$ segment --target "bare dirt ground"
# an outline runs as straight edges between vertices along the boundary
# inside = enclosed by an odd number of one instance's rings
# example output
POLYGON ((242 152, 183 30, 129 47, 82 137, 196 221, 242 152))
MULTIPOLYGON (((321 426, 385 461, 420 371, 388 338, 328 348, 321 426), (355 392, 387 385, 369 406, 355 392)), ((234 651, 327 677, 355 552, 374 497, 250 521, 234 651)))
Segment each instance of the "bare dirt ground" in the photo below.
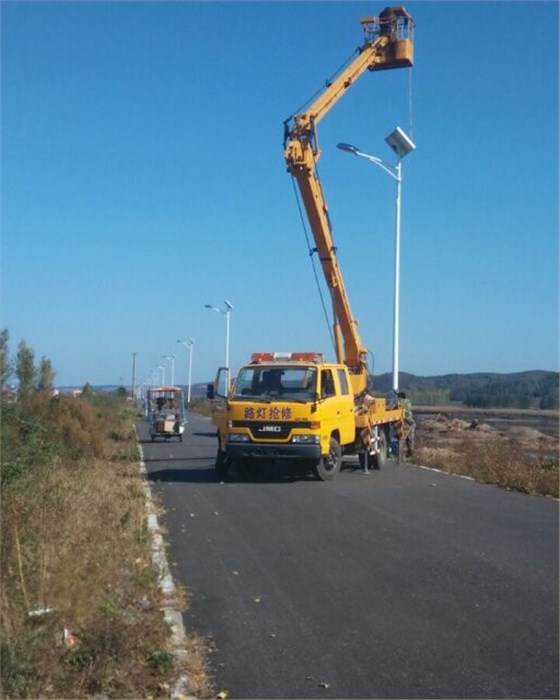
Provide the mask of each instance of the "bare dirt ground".
POLYGON ((414 413, 417 424, 417 437, 426 445, 436 443, 443 448, 452 446, 467 439, 479 443, 489 442, 494 443, 501 441, 520 443, 527 452, 542 452, 559 454, 559 412, 554 410, 488 409, 472 409, 459 406, 414 406, 414 413))

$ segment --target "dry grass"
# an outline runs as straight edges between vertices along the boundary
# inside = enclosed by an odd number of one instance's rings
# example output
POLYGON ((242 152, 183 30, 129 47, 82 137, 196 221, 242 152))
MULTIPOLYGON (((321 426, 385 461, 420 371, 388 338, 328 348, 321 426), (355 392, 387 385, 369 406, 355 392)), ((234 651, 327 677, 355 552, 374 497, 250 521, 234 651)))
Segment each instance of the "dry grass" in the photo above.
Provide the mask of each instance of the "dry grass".
POLYGON ((56 402, 38 398, 30 404, 4 408, 2 443, 2 591, 0 596, 2 617, 2 697, 26 698, 139 697, 167 697, 177 678, 185 674, 190 680, 189 692, 201 697, 209 693, 204 664, 204 641, 192 637, 188 642, 188 660, 179 662, 170 647, 170 627, 163 621, 160 590, 151 560, 151 540, 146 523, 145 500, 133 427, 133 416, 125 403, 112 400, 61 399, 56 402), (74 636, 65 641, 65 629, 74 636), (48 607, 49 613, 33 614, 48 607))
POLYGON ((530 494, 559 497, 559 464, 558 455, 539 442, 531 443, 514 441, 498 434, 487 435, 467 432, 449 436, 438 434, 424 434, 419 430, 413 462, 437 468, 445 472, 469 476, 480 482, 495 484, 501 487, 530 494))

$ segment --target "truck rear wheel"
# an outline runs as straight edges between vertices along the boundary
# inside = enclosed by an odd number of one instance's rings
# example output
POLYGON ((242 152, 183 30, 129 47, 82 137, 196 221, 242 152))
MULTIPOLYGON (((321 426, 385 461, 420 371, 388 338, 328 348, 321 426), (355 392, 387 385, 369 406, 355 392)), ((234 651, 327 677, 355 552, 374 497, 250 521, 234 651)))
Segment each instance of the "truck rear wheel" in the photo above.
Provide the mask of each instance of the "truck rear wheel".
POLYGON ((387 434, 385 429, 381 428, 379 432, 379 445, 378 443, 379 450, 378 454, 374 455, 372 469, 380 469, 385 467, 387 462, 388 456, 388 443, 387 434))
POLYGON ((368 451, 359 453, 359 462, 361 467, 365 469, 367 464, 367 469, 377 470, 385 467, 388 457, 388 441, 386 432, 383 428, 379 428, 379 440, 378 444, 379 452, 378 454, 370 454, 368 451))
POLYGON ((342 459, 341 447, 337 440, 333 437, 330 437, 329 453, 321 458, 314 466, 314 473, 317 479, 323 481, 331 480, 340 472, 342 459))

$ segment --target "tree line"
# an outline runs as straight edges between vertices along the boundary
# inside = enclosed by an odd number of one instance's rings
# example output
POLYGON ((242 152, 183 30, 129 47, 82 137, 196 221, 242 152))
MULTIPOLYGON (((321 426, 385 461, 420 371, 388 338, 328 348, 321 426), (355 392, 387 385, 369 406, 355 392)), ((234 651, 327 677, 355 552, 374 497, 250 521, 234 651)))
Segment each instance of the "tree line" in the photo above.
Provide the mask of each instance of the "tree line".
POLYGON ((15 377, 17 384, 16 390, 18 398, 25 398, 36 392, 52 393, 54 386, 55 373, 52 366, 51 360, 43 355, 37 367, 35 363, 35 351, 23 340, 19 342, 15 359, 11 358, 9 352, 9 332, 6 328, 0 331, 0 387, 3 397, 11 391, 10 381, 15 377))
MULTIPOLYGON (((559 376, 557 372, 538 370, 515 373, 488 373, 454 374, 431 377, 422 377, 407 373, 400 373, 400 388, 406 392, 413 403, 424 405, 445 405, 451 403, 459 403, 467 407, 480 408, 526 408, 559 409, 559 376)), ((392 374, 383 374, 374 378, 374 386, 378 392, 389 392, 391 388, 392 374)))

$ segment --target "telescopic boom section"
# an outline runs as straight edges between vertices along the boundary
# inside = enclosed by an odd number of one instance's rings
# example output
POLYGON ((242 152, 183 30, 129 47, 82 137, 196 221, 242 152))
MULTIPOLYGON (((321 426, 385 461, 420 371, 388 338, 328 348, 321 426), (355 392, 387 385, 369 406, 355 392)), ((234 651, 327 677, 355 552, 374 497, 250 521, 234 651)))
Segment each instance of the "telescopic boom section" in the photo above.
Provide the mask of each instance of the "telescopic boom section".
POLYGON ((412 37, 414 22, 403 6, 383 9, 379 17, 369 17, 361 20, 365 35, 364 43, 356 57, 344 71, 327 86, 306 112, 292 116, 286 123, 285 158, 289 171, 296 179, 306 211, 325 278, 331 294, 335 318, 334 331, 337 361, 346 363, 352 375, 354 393, 359 394, 366 390, 368 369, 367 364, 367 349, 363 346, 358 331, 357 322, 353 317, 336 256, 336 250, 332 237, 327 206, 316 170, 316 163, 320 155, 317 139, 316 126, 353 83, 367 70, 373 71, 413 66, 413 42, 412 37))

